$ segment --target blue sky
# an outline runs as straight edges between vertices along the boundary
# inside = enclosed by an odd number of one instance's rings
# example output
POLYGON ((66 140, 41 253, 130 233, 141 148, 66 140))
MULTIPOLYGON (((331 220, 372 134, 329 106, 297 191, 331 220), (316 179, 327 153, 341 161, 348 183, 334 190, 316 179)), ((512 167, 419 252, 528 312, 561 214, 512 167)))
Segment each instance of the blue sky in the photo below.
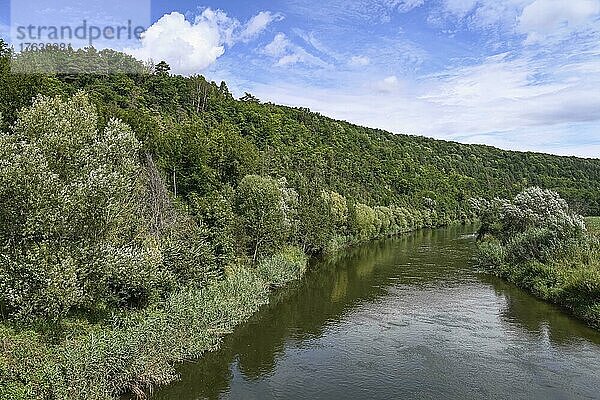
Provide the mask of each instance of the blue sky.
MULTIPOLYGON (((226 80, 236 96, 248 90, 264 101, 307 107, 333 117, 398 133, 409 133, 468 143, 483 143, 510 149, 527 150, 592 157, 600 157, 600 0, 331 0, 231 1, 154 0, 152 4, 152 25, 141 43, 126 50, 142 59, 166 59, 177 73, 186 74, 201 73, 214 80, 226 80)), ((8 2, 0 0, 0 8, 8 2)), ((0 26, 9 21, 0 19, 0 26)))

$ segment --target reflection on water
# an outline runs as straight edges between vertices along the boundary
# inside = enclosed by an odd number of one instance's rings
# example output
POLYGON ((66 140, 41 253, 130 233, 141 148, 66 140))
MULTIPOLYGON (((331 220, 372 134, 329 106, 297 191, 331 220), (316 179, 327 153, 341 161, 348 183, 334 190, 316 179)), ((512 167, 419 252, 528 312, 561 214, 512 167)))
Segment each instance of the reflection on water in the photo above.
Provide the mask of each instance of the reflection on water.
POLYGON ((198 362, 181 365, 182 381, 159 391, 154 399, 209 399, 224 398, 257 399, 269 398, 306 399, 473 398, 600 398, 600 335, 556 309, 497 279, 474 273, 470 263, 474 245, 471 227, 423 231, 400 238, 381 241, 352 249, 333 259, 315 262, 306 278, 292 287, 274 295, 272 303, 226 338, 220 351, 207 354, 198 362))

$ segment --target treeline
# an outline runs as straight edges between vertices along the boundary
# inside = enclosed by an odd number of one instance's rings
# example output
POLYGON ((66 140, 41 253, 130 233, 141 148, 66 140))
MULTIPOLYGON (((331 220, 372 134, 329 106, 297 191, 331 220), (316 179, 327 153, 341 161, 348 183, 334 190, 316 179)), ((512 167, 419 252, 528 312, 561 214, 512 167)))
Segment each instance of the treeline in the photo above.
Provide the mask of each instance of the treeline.
POLYGON ((596 328, 600 328, 600 238, 598 234, 598 218, 588 218, 587 227, 583 218, 572 210, 564 199, 555 192, 534 187, 524 191, 510 200, 500 199, 475 201, 475 205, 481 217, 481 227, 479 233, 479 264, 489 271, 532 292, 536 296, 564 307, 596 328))
POLYGON ((75 313, 90 315, 117 308, 144 308, 183 288, 202 287, 223 277, 227 266, 238 264, 254 265, 289 246, 295 246, 310 254, 333 251, 349 244, 437 225, 439 221, 434 210, 419 211, 395 206, 374 207, 347 199, 335 191, 299 192, 285 180, 256 175, 245 175, 235 187, 225 184, 203 196, 192 191, 180 203, 167 189, 151 154, 144 150, 130 127, 117 120, 110 120, 100 131, 97 112, 85 94, 80 93, 65 102, 59 98, 38 97, 31 107, 21 110, 11 131, 0 135, 0 233, 2 265, 0 272, 0 313, 10 320, 33 322, 40 318, 45 322, 57 322, 75 313))

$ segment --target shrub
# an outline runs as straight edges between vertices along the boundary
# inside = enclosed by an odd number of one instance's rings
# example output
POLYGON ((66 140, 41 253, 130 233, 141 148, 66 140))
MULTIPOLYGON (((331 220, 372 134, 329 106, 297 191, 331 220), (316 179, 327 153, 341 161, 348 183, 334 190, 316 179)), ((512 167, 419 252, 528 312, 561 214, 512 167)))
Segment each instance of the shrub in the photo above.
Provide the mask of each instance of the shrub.
POLYGON ((239 225, 244 234, 242 238, 246 245, 246 253, 252 257, 254 262, 263 257, 267 256, 280 247, 290 234, 292 222, 292 217, 295 213, 294 209, 297 199, 295 192, 285 186, 285 181, 278 181, 272 178, 253 175, 245 176, 236 191, 235 206, 235 211, 239 218, 239 225))
POLYGON ((257 268, 258 275, 266 282, 275 287, 280 287, 291 281, 299 279, 304 275, 307 265, 307 257, 298 247, 286 247, 280 252, 261 261, 257 268))
POLYGON ((482 222, 478 238, 483 240, 488 234, 496 238, 504 248, 506 260, 512 263, 518 263, 534 260, 546 262, 564 253, 568 247, 584 237, 585 227, 582 217, 572 212, 567 203, 554 192, 537 188, 530 188, 517 195, 512 201, 496 199, 490 202, 484 200, 476 202, 475 206, 478 210, 482 222))
POLYGON ((491 267, 497 267, 501 266, 504 262, 505 258, 504 250, 500 243, 496 241, 488 241, 482 243, 478 246, 477 259, 479 265, 486 268, 491 267))

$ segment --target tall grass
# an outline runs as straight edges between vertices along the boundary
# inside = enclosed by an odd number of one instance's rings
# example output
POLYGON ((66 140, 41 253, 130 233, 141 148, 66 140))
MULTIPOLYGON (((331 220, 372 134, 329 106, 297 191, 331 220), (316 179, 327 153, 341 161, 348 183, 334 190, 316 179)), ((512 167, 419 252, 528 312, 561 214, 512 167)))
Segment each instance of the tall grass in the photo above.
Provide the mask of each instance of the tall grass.
POLYGON ((283 251, 260 262, 257 268, 258 275, 272 287, 280 287, 294 280, 300 279, 305 274, 307 263, 307 257, 302 250, 296 247, 290 246, 283 249, 283 251))
POLYGON ((128 391, 142 397, 155 386, 169 383, 178 378, 173 363, 199 357, 202 353, 217 349, 224 335, 232 331, 235 326, 249 318, 262 305, 268 303, 268 285, 257 273, 244 268, 238 268, 230 272, 226 279, 201 290, 188 290, 172 295, 161 305, 147 311, 115 316, 110 326, 89 326, 86 334, 69 338, 57 344, 50 344, 40 335, 32 331, 18 331, 5 326, 0 328, 0 345, 2 352, 0 359, 0 398, 8 400, 33 399, 83 399, 100 400, 111 399, 120 394, 128 391))
POLYGON ((586 226, 588 230, 588 232, 594 235, 600 235, 600 217, 586 217, 585 220, 586 226))

